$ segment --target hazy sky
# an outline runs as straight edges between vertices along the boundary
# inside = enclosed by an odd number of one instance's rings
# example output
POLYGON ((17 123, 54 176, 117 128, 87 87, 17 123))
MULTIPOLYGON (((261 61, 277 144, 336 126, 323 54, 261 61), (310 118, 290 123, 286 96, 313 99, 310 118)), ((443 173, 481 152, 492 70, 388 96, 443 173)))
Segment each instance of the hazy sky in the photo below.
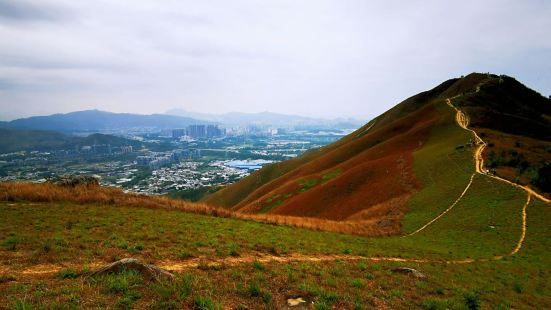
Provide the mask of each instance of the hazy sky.
POLYGON ((409 96, 432 87, 446 79, 477 71, 511 75, 545 95, 551 94, 551 0, 505 0, 430 1, 308 0, 249 1, 116 0, 0 0, 0 119, 7 120, 18 117, 88 109, 140 113, 161 113, 172 108, 219 113, 233 111, 268 111, 327 117, 354 117, 368 119, 379 114, 409 96))

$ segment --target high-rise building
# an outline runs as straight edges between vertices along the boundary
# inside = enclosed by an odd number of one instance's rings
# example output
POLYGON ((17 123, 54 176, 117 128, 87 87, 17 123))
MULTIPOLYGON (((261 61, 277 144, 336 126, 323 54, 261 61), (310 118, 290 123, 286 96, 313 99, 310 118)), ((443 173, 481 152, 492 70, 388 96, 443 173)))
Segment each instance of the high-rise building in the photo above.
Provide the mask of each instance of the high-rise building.
POLYGON ((206 129, 206 136, 209 138, 218 137, 222 136, 222 130, 216 125, 208 125, 206 129))
POLYGON ((188 128, 188 132, 187 134, 193 138, 202 138, 206 136, 206 130, 205 125, 190 125, 188 128))
POLYGON ((172 137, 175 138, 179 138, 186 135, 187 134, 187 130, 185 129, 173 129, 172 132, 172 137))

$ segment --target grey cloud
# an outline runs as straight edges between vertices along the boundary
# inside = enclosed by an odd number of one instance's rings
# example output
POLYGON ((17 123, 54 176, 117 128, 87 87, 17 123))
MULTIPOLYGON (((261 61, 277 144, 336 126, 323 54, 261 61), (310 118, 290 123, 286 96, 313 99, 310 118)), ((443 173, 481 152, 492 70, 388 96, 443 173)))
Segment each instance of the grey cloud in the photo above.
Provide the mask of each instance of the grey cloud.
POLYGON ((443 1, 439 0, 416 1, 314 0, 219 1, 169 0, 105 0, 85 1, 63 0, 0 0, 0 118, 95 108, 119 112, 159 113, 175 107, 201 112, 272 111, 326 117, 360 117, 368 119, 384 111, 404 98, 432 87, 446 79, 475 71, 502 73, 512 75, 544 94, 551 94, 551 42, 547 31, 551 28, 551 2, 536 0, 443 1))
POLYGON ((22 0, 0 0, 0 21, 17 22, 47 21, 52 21, 65 19, 70 15, 59 7, 40 2, 33 2, 22 0))

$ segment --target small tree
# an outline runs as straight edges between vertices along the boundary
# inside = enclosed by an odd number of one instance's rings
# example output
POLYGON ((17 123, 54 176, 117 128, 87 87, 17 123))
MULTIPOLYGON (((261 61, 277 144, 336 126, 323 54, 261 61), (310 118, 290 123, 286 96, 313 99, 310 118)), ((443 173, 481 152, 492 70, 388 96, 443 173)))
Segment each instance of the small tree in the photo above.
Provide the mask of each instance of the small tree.
POLYGON ((550 193, 551 191, 551 164, 547 164, 540 168, 539 169, 537 175, 533 178, 531 183, 539 188, 545 192, 550 193))

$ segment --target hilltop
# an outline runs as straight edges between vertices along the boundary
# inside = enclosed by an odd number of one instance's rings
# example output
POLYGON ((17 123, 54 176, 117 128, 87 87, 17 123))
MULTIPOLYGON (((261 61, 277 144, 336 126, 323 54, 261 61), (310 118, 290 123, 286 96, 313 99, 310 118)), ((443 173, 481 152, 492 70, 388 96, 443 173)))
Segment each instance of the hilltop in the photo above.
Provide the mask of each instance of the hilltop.
MULTIPOLYGON (((487 165, 487 172, 517 183, 530 186, 537 191, 547 190, 544 172, 551 159, 551 141, 548 133, 551 126, 551 101, 509 77, 474 73, 465 77, 448 80, 433 89, 407 99, 334 144, 309 152, 298 158, 265 167, 252 175, 205 198, 205 203, 230 209, 237 212, 259 214, 274 214, 309 217, 348 222, 362 222, 387 233, 399 233, 404 225, 409 226, 408 219, 401 221, 408 212, 417 212, 417 205, 435 201, 435 197, 441 197, 442 206, 449 204, 462 192, 474 170, 473 153, 477 143, 471 133, 461 128, 456 121, 456 111, 447 104, 447 99, 453 98, 453 104, 463 111, 470 120, 469 126, 488 142, 481 155, 487 165)), ((549 192, 542 194, 549 197, 549 192)))

